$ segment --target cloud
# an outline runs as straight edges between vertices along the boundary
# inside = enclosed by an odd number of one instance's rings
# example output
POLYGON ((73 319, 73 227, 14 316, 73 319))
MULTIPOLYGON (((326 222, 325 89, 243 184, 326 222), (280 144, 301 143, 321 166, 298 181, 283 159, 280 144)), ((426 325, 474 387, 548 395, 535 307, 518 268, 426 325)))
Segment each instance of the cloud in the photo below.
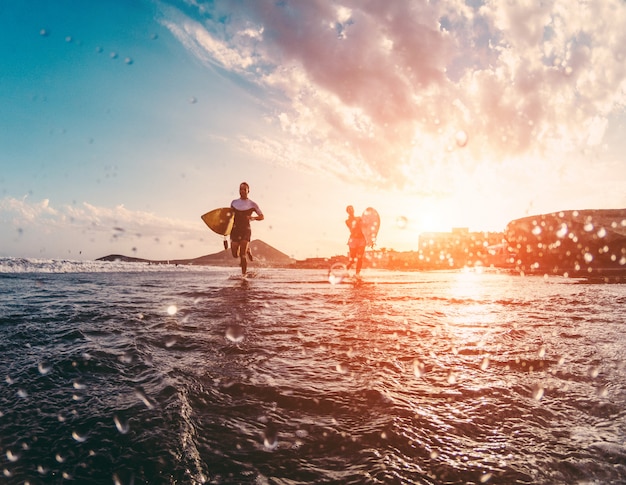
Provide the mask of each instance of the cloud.
POLYGON ((14 224, 27 223, 25 224, 34 223, 39 220, 54 218, 58 216, 58 212, 49 205, 49 199, 44 199, 35 203, 28 203, 25 197, 21 200, 9 197, 0 200, 0 215, 4 215, 1 220, 4 222, 10 222, 14 224))
POLYGON ((13 226, 19 230, 36 226, 45 232, 51 233, 60 231, 79 230, 88 233, 112 235, 116 238, 125 237, 169 238, 181 241, 201 239, 204 231, 201 223, 194 223, 156 216, 152 213, 130 210, 121 205, 114 207, 99 207, 85 202, 81 205, 64 205, 54 209, 47 199, 40 201, 31 201, 27 198, 17 199, 10 197, 0 198, 0 221, 13 226))
POLYGON ((267 116, 283 136, 270 139, 241 134, 242 146, 275 163, 326 171, 344 179, 358 179, 386 187, 411 187, 422 192, 447 190, 484 163, 498 164, 508 159, 524 165, 530 160, 563 159, 564 154, 601 144, 610 118, 626 106, 626 4, 619 0, 593 2, 568 0, 504 2, 488 0, 473 7, 460 0, 425 2, 344 0, 341 4, 327 1, 283 2, 260 0, 253 2, 195 2, 195 12, 187 15, 163 3, 163 24, 200 60, 257 84, 273 102, 267 116))

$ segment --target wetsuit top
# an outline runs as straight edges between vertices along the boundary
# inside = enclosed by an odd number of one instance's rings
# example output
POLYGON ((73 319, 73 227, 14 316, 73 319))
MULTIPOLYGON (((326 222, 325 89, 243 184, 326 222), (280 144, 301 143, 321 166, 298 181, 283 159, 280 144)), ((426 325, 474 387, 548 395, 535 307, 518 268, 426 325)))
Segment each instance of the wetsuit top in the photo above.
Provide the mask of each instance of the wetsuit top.
POLYGON ((251 230, 249 217, 254 211, 259 217, 263 215, 258 205, 250 199, 240 199, 242 198, 231 201, 231 206, 234 210, 234 224, 231 232, 231 236, 243 235, 248 234, 247 238, 250 238, 249 234, 251 230))
POLYGON ((360 217, 355 217, 346 220, 346 224, 350 231, 350 237, 348 243, 349 247, 357 247, 366 245, 366 239, 363 233, 362 226, 362 221, 360 217))

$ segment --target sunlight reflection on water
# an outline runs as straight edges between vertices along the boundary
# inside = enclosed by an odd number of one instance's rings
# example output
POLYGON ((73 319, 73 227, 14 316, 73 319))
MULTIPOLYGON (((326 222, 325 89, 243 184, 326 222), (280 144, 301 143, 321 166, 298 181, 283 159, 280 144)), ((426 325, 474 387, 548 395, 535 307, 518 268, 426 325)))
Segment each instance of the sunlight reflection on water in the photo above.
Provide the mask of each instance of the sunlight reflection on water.
POLYGON ((574 452, 593 467, 576 473, 594 480, 617 483, 626 476, 613 462, 624 453, 625 414, 623 321, 624 287, 579 285, 564 279, 524 278, 486 272, 403 273, 368 270, 359 284, 330 285, 322 271, 263 270, 260 275, 247 281, 229 279, 229 272, 177 272, 158 274, 87 275, 79 293, 72 275, 37 276, 43 284, 33 288, 30 274, 0 282, 10 308, 20 308, 6 328, 4 354, 10 363, 0 397, 3 438, 7 443, 4 466, 15 480, 37 475, 73 476, 76 480, 105 476, 108 481, 154 480, 164 472, 182 482, 231 480, 246 484, 264 478, 301 481, 363 481, 367 475, 381 482, 418 483, 444 481, 451 483, 568 483, 572 472, 560 463, 574 452), (59 459, 48 461, 47 435, 58 444, 68 437, 73 444, 52 450, 59 459), (175 315, 163 310, 169 301, 177 301, 175 315), (52 327, 42 325, 42 315, 54 315, 52 327), (73 299, 70 307, 57 297, 62 293, 73 299), (21 284, 35 293, 21 292, 21 284))

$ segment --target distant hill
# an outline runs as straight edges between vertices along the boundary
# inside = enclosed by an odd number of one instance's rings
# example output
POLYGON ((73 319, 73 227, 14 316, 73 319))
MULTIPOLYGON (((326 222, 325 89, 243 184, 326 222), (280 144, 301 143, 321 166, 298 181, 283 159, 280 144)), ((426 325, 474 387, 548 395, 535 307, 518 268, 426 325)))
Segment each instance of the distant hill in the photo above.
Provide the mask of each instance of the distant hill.
MULTIPOLYGON (((155 264, 201 265, 224 266, 238 266, 238 259, 233 258, 230 249, 190 259, 151 260, 120 255, 115 254, 102 257, 97 259, 99 261, 110 261, 137 262, 155 264)), ((285 254, 264 242, 260 240, 253 240, 250 245, 254 260, 251 265, 259 264, 263 266, 286 266, 293 263, 294 259, 285 254)))

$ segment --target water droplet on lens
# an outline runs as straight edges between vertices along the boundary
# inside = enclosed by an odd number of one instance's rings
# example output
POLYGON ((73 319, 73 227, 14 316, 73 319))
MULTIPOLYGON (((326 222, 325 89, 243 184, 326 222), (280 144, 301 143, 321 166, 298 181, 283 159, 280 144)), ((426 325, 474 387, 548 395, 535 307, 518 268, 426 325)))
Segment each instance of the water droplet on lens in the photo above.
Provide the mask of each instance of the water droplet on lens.
POLYGON ((76 389, 86 389, 87 386, 81 382, 77 380, 73 382, 73 387, 76 389))
POLYGON ((191 98, 190 96, 189 103, 192 104, 196 104, 197 102, 197 98, 193 96, 191 98))
POLYGON ((177 313, 177 309, 176 305, 169 305, 167 309, 167 313, 171 316, 175 315, 177 313))
POLYGON ((460 130, 456 133, 455 138, 456 142, 459 147, 463 147, 467 144, 468 140, 468 136, 466 132, 464 130, 460 130))
POLYGON ((111 52, 110 54, 110 58, 112 59, 116 59, 118 58, 118 54, 115 52, 111 52))
POLYGON ((595 366, 591 368, 589 372, 590 377, 595 378, 593 379, 597 378, 600 372, 600 368, 596 366, 595 366))
POLYGON ((72 438, 76 441, 80 443, 84 442, 87 440, 87 436, 85 435, 80 435, 77 431, 73 431, 72 434, 72 438))
POLYGON ((226 330, 226 335, 225 335, 227 339, 234 343, 240 343, 244 338, 245 333, 243 328, 240 325, 234 324, 229 326, 226 330))
POLYGON ((594 259, 592 254, 587 252, 587 253, 584 254, 584 259, 586 263, 591 263, 593 260, 594 259))
POLYGON ((38 370, 40 373, 40 374, 44 375, 50 372, 51 368, 51 366, 47 365, 48 364, 42 362, 38 364, 38 370))
POLYGON ((566 236, 568 232, 568 228, 566 224, 564 223, 562 223, 560 227, 557 231, 556 233, 557 237, 562 238, 566 236))
POLYGON ((44 28, 45 29, 41 29, 39 33, 40 33, 40 35, 44 37, 48 37, 49 36, 49 32, 48 30, 44 28))
POLYGON ((416 358, 413 363, 413 368, 414 374, 416 378, 421 378, 425 373, 425 365, 418 360, 416 358))
POLYGON ((151 400, 147 397, 143 390, 139 388, 138 387, 135 391, 136 396, 141 400, 148 409, 152 409, 155 407, 151 400))
POLYGON ((132 58, 128 57, 126 57, 124 61, 127 65, 132 65, 134 62, 132 58))
POLYGON ((454 384, 458 381, 457 380, 455 373, 452 371, 450 371, 447 377, 447 382, 450 384, 454 384))
POLYGON ((408 219, 404 216, 398 216, 396 219, 396 226, 400 229, 404 229, 407 227, 408 223, 408 219))
POLYGON ((489 357, 487 356, 483 358, 480 368, 484 371, 485 370, 489 367, 489 357))
POLYGON ((270 423, 266 427, 263 433, 263 440, 265 448, 271 450, 275 449, 278 445, 278 433, 275 427, 270 423))
POLYGON ((131 364, 133 361, 133 355, 127 352, 118 357, 119 361, 125 364, 131 364))
POLYGON ((492 478, 492 474, 490 473, 486 473, 481 476, 480 481, 482 483, 486 483, 492 478))
POLYGON ((12 462, 14 462, 18 461, 20 457, 19 454, 16 454, 11 451, 13 450, 7 450, 6 453, 7 459, 12 462))
POLYGON ((538 401, 541 400, 544 394, 544 387, 538 384, 533 387, 533 389, 532 394, 534 399, 538 401))
POLYGON ((115 415, 114 418, 114 422, 117 429, 121 434, 127 434, 130 428, 129 423, 127 422, 125 423, 121 421, 117 415, 115 415))

